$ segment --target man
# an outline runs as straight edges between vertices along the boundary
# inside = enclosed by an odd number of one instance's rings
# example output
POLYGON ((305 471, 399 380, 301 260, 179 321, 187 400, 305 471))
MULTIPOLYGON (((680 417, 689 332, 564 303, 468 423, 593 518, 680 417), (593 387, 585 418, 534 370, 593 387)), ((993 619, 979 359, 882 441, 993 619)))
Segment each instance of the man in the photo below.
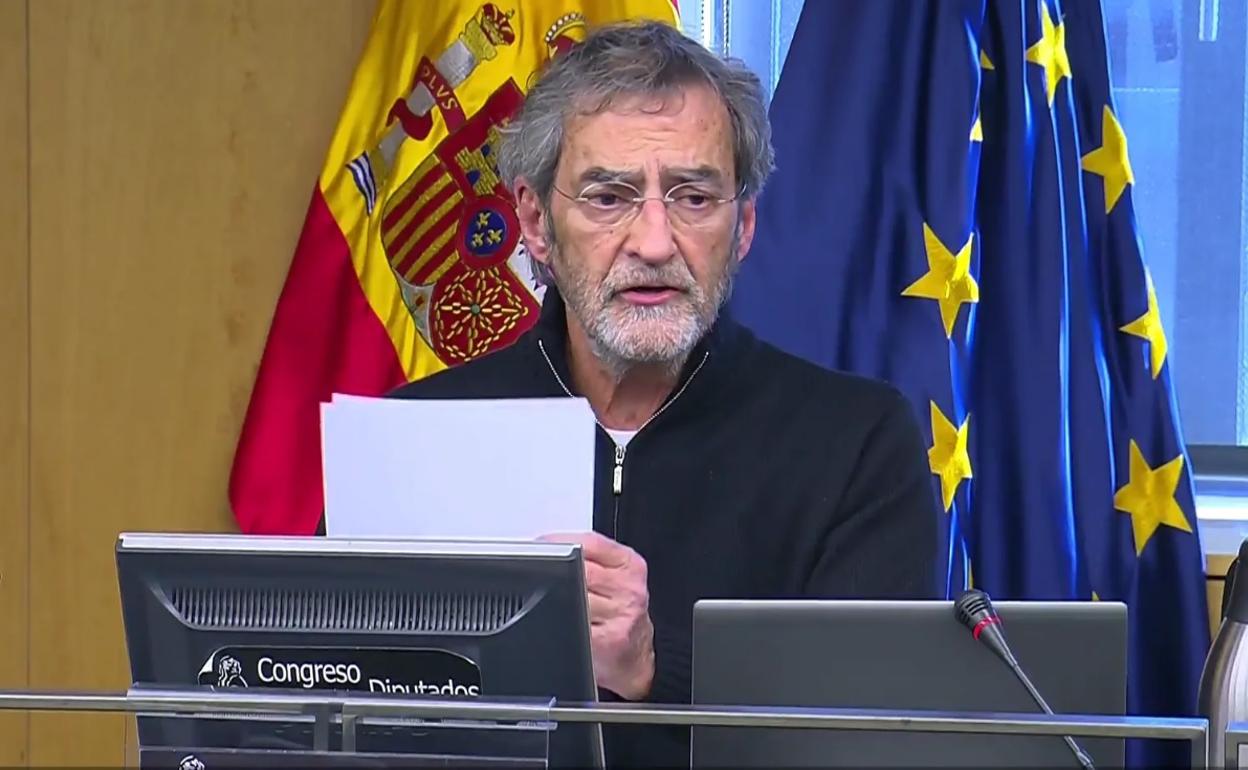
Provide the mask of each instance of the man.
MULTIPOLYGON (((769 128, 759 80, 745 68, 719 59, 666 24, 603 27, 555 61, 531 89, 500 150, 500 170, 515 193, 526 249, 549 283, 538 323, 507 349, 400 388, 394 396, 409 398, 585 397, 598 421, 594 533, 551 533, 584 545, 595 677, 605 696, 665 703, 690 701, 691 610, 698 598, 833 597, 936 597, 937 515, 925 451, 910 405, 889 386, 817 368, 761 342, 722 313, 738 262, 747 254, 755 228, 755 198, 772 166, 769 128)), ((667 727, 605 728, 609 764, 689 765, 688 730, 667 727)))

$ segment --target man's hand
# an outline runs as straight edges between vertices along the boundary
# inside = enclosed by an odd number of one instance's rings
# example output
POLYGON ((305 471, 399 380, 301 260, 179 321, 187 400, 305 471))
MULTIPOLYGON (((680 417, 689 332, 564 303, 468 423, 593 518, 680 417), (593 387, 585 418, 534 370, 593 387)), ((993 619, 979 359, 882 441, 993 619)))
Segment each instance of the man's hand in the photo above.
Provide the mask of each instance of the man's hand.
POLYGON ((587 588, 593 664, 597 684, 628 700, 640 700, 649 693, 654 675, 653 628, 648 610, 647 568, 644 559, 632 549, 597 533, 576 533, 544 536, 542 541, 576 543, 582 545, 587 588))

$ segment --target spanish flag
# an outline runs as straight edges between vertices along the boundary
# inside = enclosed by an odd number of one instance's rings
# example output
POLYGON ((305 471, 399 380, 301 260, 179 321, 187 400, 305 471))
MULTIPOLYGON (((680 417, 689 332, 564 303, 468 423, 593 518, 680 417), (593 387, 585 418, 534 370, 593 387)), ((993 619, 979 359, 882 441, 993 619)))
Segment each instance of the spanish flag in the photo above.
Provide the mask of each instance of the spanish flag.
MULTIPOLYGON (((235 517, 244 534, 311 534, 317 529, 323 505, 320 446, 320 405, 336 392, 373 396, 508 345, 530 327, 539 313, 541 291, 523 257, 513 199, 499 179, 495 157, 500 128, 518 111, 527 88, 548 61, 581 40, 596 25, 629 19, 679 20, 674 0, 380 0, 367 42, 318 181, 270 329, 233 461, 228 493, 235 517)), ((424 451, 437 451, 437 436, 412 436, 413 463, 424 451)))

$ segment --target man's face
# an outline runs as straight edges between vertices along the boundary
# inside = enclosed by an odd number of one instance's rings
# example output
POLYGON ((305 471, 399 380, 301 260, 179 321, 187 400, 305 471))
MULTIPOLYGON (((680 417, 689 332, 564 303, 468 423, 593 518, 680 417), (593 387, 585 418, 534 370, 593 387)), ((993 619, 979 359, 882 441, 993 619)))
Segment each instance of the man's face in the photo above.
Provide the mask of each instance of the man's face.
POLYGON ((714 199, 734 198, 739 181, 735 178, 729 117, 718 97, 706 86, 694 86, 664 97, 624 100, 597 114, 573 117, 566 127, 562 153, 548 212, 537 211, 536 197, 521 190, 521 216, 530 253, 550 268, 570 311, 570 321, 581 328, 599 354, 618 364, 681 362, 714 320, 727 295, 738 261, 746 253, 753 233, 754 205, 751 201, 718 203, 714 199), (665 207, 662 197, 670 191, 681 202, 665 207), (635 205, 626 199, 639 194, 650 199, 635 205))

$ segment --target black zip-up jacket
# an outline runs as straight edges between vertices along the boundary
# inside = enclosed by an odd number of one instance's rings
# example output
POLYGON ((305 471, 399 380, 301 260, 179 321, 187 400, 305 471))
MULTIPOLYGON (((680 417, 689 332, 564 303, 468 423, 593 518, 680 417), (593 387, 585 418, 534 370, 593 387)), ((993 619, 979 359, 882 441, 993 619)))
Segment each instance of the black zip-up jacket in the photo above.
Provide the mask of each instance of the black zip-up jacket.
MULTIPOLYGON (((646 560, 657 666, 648 702, 690 703, 691 615, 694 602, 702 598, 937 598, 938 518, 932 476, 912 408, 898 391, 882 383, 822 369, 761 341, 724 314, 691 354, 672 395, 624 448, 618 450, 608 432, 597 430, 593 528, 635 550, 646 560)), ((572 385, 567 359, 565 306, 553 287, 548 288, 536 326, 507 348, 399 388, 390 395, 402 398, 566 397, 572 385)), ((674 727, 604 726, 608 765, 689 766, 689 730, 674 727)))

